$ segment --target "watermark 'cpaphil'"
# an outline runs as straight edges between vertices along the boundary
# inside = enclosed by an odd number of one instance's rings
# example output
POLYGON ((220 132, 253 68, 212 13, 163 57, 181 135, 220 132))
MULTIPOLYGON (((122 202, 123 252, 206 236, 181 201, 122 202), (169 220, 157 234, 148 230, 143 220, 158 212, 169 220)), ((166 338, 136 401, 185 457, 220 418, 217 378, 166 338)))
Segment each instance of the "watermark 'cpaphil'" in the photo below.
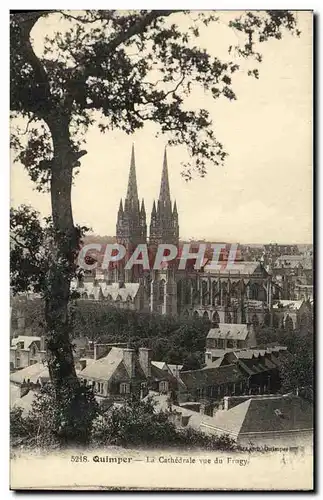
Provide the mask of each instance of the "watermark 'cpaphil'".
POLYGON ((138 244, 130 253, 124 245, 116 243, 103 245, 98 243, 90 243, 83 246, 78 254, 77 263, 79 267, 87 271, 91 271, 98 268, 102 270, 107 270, 112 262, 113 263, 124 261, 125 269, 129 270, 134 266, 140 265, 144 271, 153 269, 158 270, 163 269, 165 263, 178 262, 178 270, 185 270, 188 262, 194 260, 194 269, 197 270, 203 268, 208 271, 212 270, 219 271, 222 269, 231 269, 235 266, 237 255, 238 245, 234 244, 230 245, 228 256, 225 260, 221 259, 221 252, 228 249, 227 245, 223 244, 212 244, 211 249, 213 250, 211 259, 206 254, 207 247, 205 243, 200 244, 191 251, 191 245, 187 242, 180 248, 172 244, 160 244, 154 250, 153 259, 149 259, 152 254, 152 249, 146 244, 138 244), (103 254, 103 259, 98 259, 94 255, 98 256, 103 254), (88 257, 92 257, 90 263, 88 257))

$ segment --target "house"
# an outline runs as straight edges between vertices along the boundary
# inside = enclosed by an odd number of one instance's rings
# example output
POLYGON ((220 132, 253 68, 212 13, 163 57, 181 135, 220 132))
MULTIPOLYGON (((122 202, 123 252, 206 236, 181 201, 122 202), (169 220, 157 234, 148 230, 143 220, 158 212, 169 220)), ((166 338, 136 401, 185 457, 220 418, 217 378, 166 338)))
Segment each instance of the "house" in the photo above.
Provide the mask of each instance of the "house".
POLYGON ((177 380, 169 371, 161 368, 151 361, 151 350, 147 348, 139 348, 138 353, 133 349, 112 347, 107 355, 88 364, 85 367, 78 375, 86 385, 92 385, 96 394, 101 397, 115 400, 125 398, 131 394, 135 394, 139 396, 145 395, 149 389, 164 393, 175 390, 177 386, 177 380))
POLYGON ((281 385, 280 374, 279 372, 281 364, 286 358, 290 356, 285 346, 277 346, 277 347, 265 349, 247 349, 226 353, 223 357, 219 366, 223 366, 235 364, 248 378, 247 390, 247 394, 259 394, 278 391, 281 385))
POLYGON ((21 335, 11 340, 10 355, 10 366, 11 370, 15 370, 23 368, 33 364, 38 363, 44 360, 46 355, 44 343, 44 337, 32 336, 27 336, 21 335))
MULTIPOLYGON (((313 405, 301 397, 291 394, 285 395, 265 395, 250 397, 230 408, 229 401, 224 405, 224 409, 217 411, 214 417, 214 423, 211 432, 220 435, 226 433, 241 446, 313 446, 313 405)), ((203 422, 200 429, 203 430, 203 422)))
POLYGON ((224 397, 221 409, 217 409, 213 415, 207 415, 202 404, 199 412, 180 405, 170 405, 165 395, 151 394, 150 396, 156 404, 156 411, 168 411, 170 417, 179 429, 189 427, 200 431, 208 435, 220 436, 227 435, 239 445, 245 447, 313 447, 313 404, 300 397, 292 394, 280 395, 269 395, 224 397))
POLYGON ((236 364, 232 363, 214 368, 205 368, 197 370, 183 371, 180 372, 180 379, 181 383, 178 389, 178 401, 182 403, 189 401, 205 401, 208 405, 217 402, 226 395, 237 394, 245 394, 248 389, 248 375, 244 373, 240 369, 236 364))
POLYGON ((213 360, 222 356, 229 350, 233 350, 247 348, 256 347, 256 335, 252 324, 240 324, 222 323, 224 324, 219 324, 215 327, 210 329, 206 339, 206 359, 213 360))

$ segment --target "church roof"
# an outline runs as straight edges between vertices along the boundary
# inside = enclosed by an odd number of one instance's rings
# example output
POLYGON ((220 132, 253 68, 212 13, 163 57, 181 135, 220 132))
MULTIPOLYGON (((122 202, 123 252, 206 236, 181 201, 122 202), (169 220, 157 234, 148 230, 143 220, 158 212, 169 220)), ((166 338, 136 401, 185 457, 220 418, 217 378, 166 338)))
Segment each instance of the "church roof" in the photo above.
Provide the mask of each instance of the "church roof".
MULTIPOLYGON (((206 265, 203 272, 212 273, 223 275, 247 275, 260 274, 263 276, 267 276, 268 273, 260 262, 255 261, 247 262, 249 261, 234 262, 229 264, 227 261, 221 261, 213 268, 206 265)), ((208 265, 211 261, 210 259, 208 265)))
POLYGON ((133 300, 136 296, 138 292, 140 285, 139 283, 124 283, 123 287, 119 287, 119 283, 113 283, 109 285, 105 283, 100 283, 95 285, 91 282, 85 282, 82 288, 77 289, 81 294, 86 293, 90 296, 91 294, 97 301, 100 297, 100 293, 105 299, 111 297, 111 300, 120 300, 125 302, 130 299, 133 300))

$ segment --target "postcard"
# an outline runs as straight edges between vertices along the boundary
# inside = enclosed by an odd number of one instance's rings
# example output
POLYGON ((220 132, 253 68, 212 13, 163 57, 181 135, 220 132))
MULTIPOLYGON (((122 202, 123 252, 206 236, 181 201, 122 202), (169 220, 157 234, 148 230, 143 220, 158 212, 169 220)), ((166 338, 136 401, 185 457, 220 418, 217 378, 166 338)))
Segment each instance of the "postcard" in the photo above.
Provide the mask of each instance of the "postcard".
POLYGON ((81 490, 314 491, 314 408, 313 166, 313 11, 239 11, 159 10, 17 10, 10 13, 11 194, 10 225, 10 486, 12 490, 81 490))

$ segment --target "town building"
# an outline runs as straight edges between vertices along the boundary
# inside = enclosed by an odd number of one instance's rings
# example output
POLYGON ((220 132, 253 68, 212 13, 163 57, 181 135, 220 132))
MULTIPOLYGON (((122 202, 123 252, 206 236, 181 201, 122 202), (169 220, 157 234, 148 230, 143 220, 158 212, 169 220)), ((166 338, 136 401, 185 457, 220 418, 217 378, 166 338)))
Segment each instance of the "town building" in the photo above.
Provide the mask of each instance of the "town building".
POLYGON ((10 370, 18 370, 43 361, 46 355, 44 341, 44 337, 19 335, 19 336, 11 339, 10 356, 10 370))
POLYGON ((219 437, 225 435, 232 439, 239 446, 249 448, 287 448, 297 451, 304 449, 311 449, 313 445, 313 407, 312 403, 292 393, 280 395, 276 394, 249 395, 243 396, 224 396, 219 406, 211 414, 205 413, 205 404, 170 404, 166 396, 152 393, 148 395, 155 401, 157 410, 169 412, 170 418, 179 429, 191 428, 202 432, 208 435, 219 437))
POLYGON ((234 324, 221 323, 210 329, 206 339, 206 349, 212 356, 212 351, 223 351, 241 349, 250 347, 251 348, 256 347, 256 338, 254 326, 250 324, 234 324))
POLYGON ((98 397, 111 400, 120 400, 132 394, 142 398, 150 389, 162 393, 169 393, 176 390, 177 386, 177 380, 168 369, 164 367, 160 368, 151 358, 151 350, 147 348, 139 348, 138 353, 133 349, 129 348, 124 348, 112 347, 107 355, 95 360, 92 360, 84 366, 78 375, 82 382, 93 387, 95 393, 98 397))

